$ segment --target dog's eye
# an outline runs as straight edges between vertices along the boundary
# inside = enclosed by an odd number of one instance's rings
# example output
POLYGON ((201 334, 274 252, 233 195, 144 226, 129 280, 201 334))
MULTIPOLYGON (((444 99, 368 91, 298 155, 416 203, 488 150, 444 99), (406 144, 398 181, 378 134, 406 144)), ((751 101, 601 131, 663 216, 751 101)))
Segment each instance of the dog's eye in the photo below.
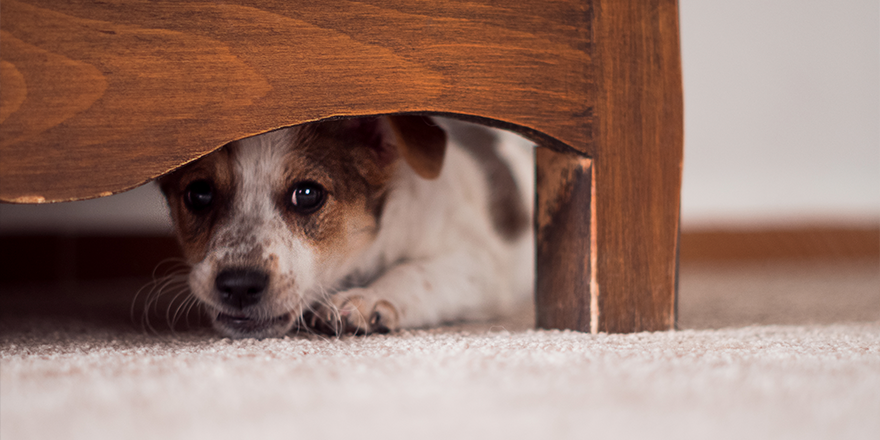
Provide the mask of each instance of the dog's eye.
POLYGON ((321 208, 325 200, 325 191, 323 187, 315 182, 306 181, 295 184, 292 189, 291 198, 291 209, 296 212, 302 214, 311 214, 321 208))
POLYGON ((197 180, 190 183, 186 188, 184 196, 184 201, 187 208, 194 212, 201 211, 211 206, 214 196, 212 184, 205 180, 197 180))

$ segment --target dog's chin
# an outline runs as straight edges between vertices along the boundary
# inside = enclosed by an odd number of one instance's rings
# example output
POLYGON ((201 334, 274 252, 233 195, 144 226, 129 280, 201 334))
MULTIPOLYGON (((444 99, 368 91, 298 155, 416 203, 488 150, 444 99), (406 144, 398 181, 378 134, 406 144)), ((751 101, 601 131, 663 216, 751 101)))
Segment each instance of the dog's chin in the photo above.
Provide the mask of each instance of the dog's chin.
POLYGON ((226 336, 233 338, 271 338, 284 336, 294 326, 294 320, 292 314, 288 313, 273 318, 261 319, 243 315, 239 316, 218 312, 213 319, 214 328, 218 331, 226 336))

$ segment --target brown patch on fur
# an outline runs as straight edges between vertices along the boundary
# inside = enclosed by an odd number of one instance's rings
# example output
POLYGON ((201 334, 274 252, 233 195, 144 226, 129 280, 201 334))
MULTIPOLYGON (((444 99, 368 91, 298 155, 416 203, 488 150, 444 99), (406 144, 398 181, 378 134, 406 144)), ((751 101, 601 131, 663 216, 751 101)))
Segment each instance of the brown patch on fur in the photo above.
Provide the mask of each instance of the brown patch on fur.
POLYGON ((233 196, 234 186, 229 151, 224 147, 159 179, 160 186, 166 197, 175 226, 178 232, 177 236, 185 256, 190 263, 201 261, 207 253, 207 247, 219 219, 228 215, 233 196), (202 213, 189 212, 184 202, 186 187, 191 183, 198 180, 208 180, 214 188, 214 196, 211 208, 202 213))
POLYGON ((270 273, 277 273, 279 264, 279 259, 278 255, 273 253, 267 256, 265 267, 270 273))
POLYGON ((430 180, 438 178, 442 169, 447 143, 446 132, 429 118, 416 115, 395 115, 387 117, 401 155, 420 177, 430 180))
POLYGON ((384 144, 370 128, 368 117, 356 124, 351 121, 336 121, 305 125, 294 129, 293 148, 286 154, 283 180, 290 186, 279 190, 277 197, 279 209, 294 235, 300 233, 322 250, 333 253, 357 244, 348 242, 353 236, 355 240, 374 239, 378 231, 388 185, 398 158, 392 147, 384 144), (323 186, 328 194, 323 207, 315 213, 303 215, 290 209, 290 198, 293 185, 303 181, 313 181, 323 186))
POLYGON ((462 147, 472 155, 479 163, 483 169, 488 181, 489 195, 489 206, 494 228, 501 237, 512 242, 526 232, 530 222, 527 209, 523 202, 519 187, 508 165, 500 156, 497 150, 497 138, 489 129, 479 125, 461 122, 456 122, 453 135, 462 147))

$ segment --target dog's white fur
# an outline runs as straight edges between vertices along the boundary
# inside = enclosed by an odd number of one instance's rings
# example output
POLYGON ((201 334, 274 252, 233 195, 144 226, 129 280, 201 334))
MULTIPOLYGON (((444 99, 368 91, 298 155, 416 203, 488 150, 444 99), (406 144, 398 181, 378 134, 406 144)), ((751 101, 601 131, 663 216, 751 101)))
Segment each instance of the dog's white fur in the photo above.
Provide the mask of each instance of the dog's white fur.
MULTIPOLYGON (((383 224, 375 242, 339 272, 375 273, 382 261, 399 261, 367 287, 338 293, 340 299, 360 294, 371 301, 386 300, 399 309, 401 327, 431 326, 454 320, 484 319, 508 313, 515 302, 531 294, 534 270, 533 241, 531 233, 524 234, 514 243, 505 242, 493 228, 488 210, 488 188, 483 171, 473 158, 452 140, 448 146, 443 172, 437 180, 422 179, 408 166, 400 167, 382 219, 383 224)), ((520 185, 524 187, 533 168, 529 162, 529 148, 517 144, 511 135, 501 145, 504 154, 517 162, 520 185)), ((526 206, 533 206, 530 195, 534 192, 526 186, 526 206)))
MULTIPOLYGON (((369 333, 371 321, 381 317, 384 329, 423 327, 458 320, 484 319, 508 313, 517 302, 529 298, 533 288, 534 252, 531 226, 514 240, 504 238, 493 227, 489 205, 491 187, 478 160, 451 136, 440 176, 432 181, 423 178, 403 160, 394 171, 377 234, 357 229, 358 222, 349 223, 347 250, 343 253, 325 252, 305 237, 292 232, 271 197, 283 183, 284 154, 292 145, 291 128, 245 139, 228 146, 234 150, 235 197, 221 223, 215 225, 204 258, 194 264, 190 276, 191 291, 212 309, 225 310, 215 297, 215 278, 222 267, 232 265, 258 243, 262 253, 260 260, 273 261, 270 290, 255 316, 268 320, 282 313, 297 318, 309 311, 337 331, 347 328, 369 333)), ((519 136, 497 131, 497 151, 513 172, 528 218, 532 219, 533 169, 533 146, 519 136)), ((290 330, 291 322, 252 333, 217 327, 231 336, 277 336, 290 330)), ((439 124, 454 133, 457 124, 439 119, 439 124)))

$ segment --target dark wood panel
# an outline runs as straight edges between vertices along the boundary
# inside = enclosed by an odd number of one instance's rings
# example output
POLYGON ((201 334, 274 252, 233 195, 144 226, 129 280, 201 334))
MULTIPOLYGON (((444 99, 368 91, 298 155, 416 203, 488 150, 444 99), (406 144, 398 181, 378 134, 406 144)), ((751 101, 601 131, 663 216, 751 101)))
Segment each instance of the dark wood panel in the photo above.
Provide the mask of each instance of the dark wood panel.
POLYGON ((675 321, 676 259, 680 197, 683 132, 682 91, 678 34, 678 13, 676 0, 601 0, 595 2, 593 28, 594 47, 593 52, 596 99, 593 137, 595 142, 594 165, 596 175, 599 304, 600 312, 599 330, 609 332, 655 331, 673 329, 675 321))
POLYGON ((595 331, 596 318, 600 312, 596 309, 598 292, 594 281, 595 267, 595 253, 592 212, 593 190, 591 159, 570 153, 556 152, 546 148, 536 150, 536 264, 537 274, 535 295, 536 325, 541 328, 568 329, 587 332, 595 331))
POLYGON ((859 260, 880 260, 880 226, 832 226, 792 227, 781 226, 746 229, 715 229, 688 231, 682 234, 681 243, 681 260, 683 264, 698 263, 725 263, 767 261, 836 261, 859 260))
POLYGON ((289 125, 331 117, 403 112, 435 112, 467 115, 521 130, 561 149, 563 144, 591 154, 590 17, 589 2, 571 1, 334 1, 203 1, 159 2, 131 0, 88 1, 4 0, 0 5, 0 83, 3 91, 0 95, 0 200, 32 203, 90 198, 129 189, 233 140, 289 125))
POLYGON ((183 269, 180 249, 174 237, 161 235, 73 236, 27 234, 0 236, 0 284, 46 282, 67 282, 81 280, 120 278, 149 277, 155 274, 160 276, 173 269, 183 269))

